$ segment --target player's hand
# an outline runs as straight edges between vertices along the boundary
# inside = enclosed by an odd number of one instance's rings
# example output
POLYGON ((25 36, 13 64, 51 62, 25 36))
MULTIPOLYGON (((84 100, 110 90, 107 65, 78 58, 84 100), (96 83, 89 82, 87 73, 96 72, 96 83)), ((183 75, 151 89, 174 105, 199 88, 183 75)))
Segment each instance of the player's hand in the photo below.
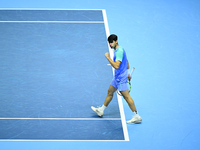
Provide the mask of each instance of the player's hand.
POLYGON ((131 81, 132 77, 131 78, 130 74, 128 74, 128 80, 131 81))
POLYGON ((108 52, 106 53, 105 54, 106 59, 108 56, 109 58, 109 53, 108 52))

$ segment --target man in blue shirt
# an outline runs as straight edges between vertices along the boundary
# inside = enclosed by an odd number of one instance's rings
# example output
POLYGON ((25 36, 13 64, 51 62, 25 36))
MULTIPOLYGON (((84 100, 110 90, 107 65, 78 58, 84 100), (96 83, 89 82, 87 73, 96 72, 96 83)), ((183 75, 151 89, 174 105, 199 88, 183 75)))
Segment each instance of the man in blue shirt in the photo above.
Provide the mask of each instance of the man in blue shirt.
POLYGON ((109 46, 115 50, 113 60, 109 57, 109 53, 105 53, 105 56, 109 62, 115 70, 115 74, 113 79, 108 90, 108 93, 103 105, 101 106, 103 107, 96 108, 92 106, 91 109, 95 112, 96 112, 98 116, 102 117, 105 109, 109 104, 111 101, 113 97, 114 92, 116 92, 116 90, 120 91, 121 94, 128 104, 130 108, 134 114, 133 118, 130 120, 126 122, 132 124, 137 123, 141 123, 142 121, 142 119, 137 112, 134 102, 129 93, 129 90, 127 85, 127 81, 130 80, 131 80, 130 74, 128 75, 129 64, 127 58, 126 54, 123 48, 118 44, 117 37, 117 36, 113 34, 108 37, 109 46))

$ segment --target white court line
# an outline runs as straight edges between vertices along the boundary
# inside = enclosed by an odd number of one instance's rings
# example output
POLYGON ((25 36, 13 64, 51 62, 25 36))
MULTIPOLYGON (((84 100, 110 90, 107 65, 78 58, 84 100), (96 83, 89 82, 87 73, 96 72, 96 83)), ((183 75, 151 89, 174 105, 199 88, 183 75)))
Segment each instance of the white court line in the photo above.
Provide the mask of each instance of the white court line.
POLYGON ((83 120, 90 120, 91 121, 98 120, 102 121, 101 120, 105 121, 110 120, 121 120, 121 118, 0 118, 0 120, 80 120, 78 121, 83 120))
POLYGON ((0 21, 0 23, 105 23, 102 21, 0 21))
POLYGON ((0 139, 0 141, 35 141, 33 142, 37 141, 35 142, 40 141, 49 141, 47 142, 51 141, 49 142, 54 141, 67 141, 71 142, 75 141, 79 141, 82 142, 80 141, 87 142, 94 142, 92 141, 97 142, 124 142, 124 140, 59 140, 45 139, 19 139, 21 140, 17 139, 0 139))
MULTIPOLYGON (((124 134, 125 141, 129 141, 129 137, 127 128, 126 119, 125 117, 123 105, 121 96, 117 95, 119 105, 120 113, 122 121, 122 125, 124 134)), ((102 10, 104 21, 106 32, 107 38, 110 34, 108 24, 106 12, 106 10, 102 10)), ((110 57, 113 58, 114 56, 113 50, 111 49, 109 45, 108 46, 110 54, 110 57)), ((113 77, 114 75, 114 68, 112 68, 113 72, 113 77)))
POLYGON ((48 10, 73 10, 78 11, 76 10, 85 11, 102 11, 102 9, 55 9, 57 8, 52 9, 40 8, 1 8, 0 10, 31 10, 35 11, 40 10, 45 10, 43 11, 48 10))

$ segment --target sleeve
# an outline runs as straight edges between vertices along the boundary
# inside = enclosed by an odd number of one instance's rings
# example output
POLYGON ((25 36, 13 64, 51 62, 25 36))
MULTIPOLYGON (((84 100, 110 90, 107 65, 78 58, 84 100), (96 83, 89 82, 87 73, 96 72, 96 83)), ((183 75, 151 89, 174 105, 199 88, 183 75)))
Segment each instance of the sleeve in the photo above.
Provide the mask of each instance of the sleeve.
POLYGON ((116 53, 116 60, 114 61, 121 61, 122 63, 123 55, 123 49, 121 48, 119 48, 116 53))

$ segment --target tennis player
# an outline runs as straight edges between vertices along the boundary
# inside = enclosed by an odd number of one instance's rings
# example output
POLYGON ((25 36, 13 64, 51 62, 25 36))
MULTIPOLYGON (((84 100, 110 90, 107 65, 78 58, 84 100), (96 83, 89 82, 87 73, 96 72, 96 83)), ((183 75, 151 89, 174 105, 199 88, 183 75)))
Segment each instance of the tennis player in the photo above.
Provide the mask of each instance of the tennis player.
POLYGON ((96 108, 92 106, 91 109, 95 112, 96 112, 99 117, 102 117, 104 113, 104 111, 111 101, 113 97, 114 92, 116 92, 116 90, 120 91, 121 94, 128 104, 133 113, 133 118, 130 120, 126 122, 130 124, 140 123, 142 122, 142 118, 139 115, 136 109, 134 102, 129 93, 129 91, 127 83, 128 80, 131 80, 130 74, 128 74, 129 64, 125 51, 118 43, 117 36, 113 34, 108 37, 108 40, 110 47, 114 49, 114 56, 113 60, 109 57, 109 53, 105 53, 105 56, 109 62, 115 70, 115 75, 112 81, 108 90, 108 93, 103 105, 100 107, 96 108))

